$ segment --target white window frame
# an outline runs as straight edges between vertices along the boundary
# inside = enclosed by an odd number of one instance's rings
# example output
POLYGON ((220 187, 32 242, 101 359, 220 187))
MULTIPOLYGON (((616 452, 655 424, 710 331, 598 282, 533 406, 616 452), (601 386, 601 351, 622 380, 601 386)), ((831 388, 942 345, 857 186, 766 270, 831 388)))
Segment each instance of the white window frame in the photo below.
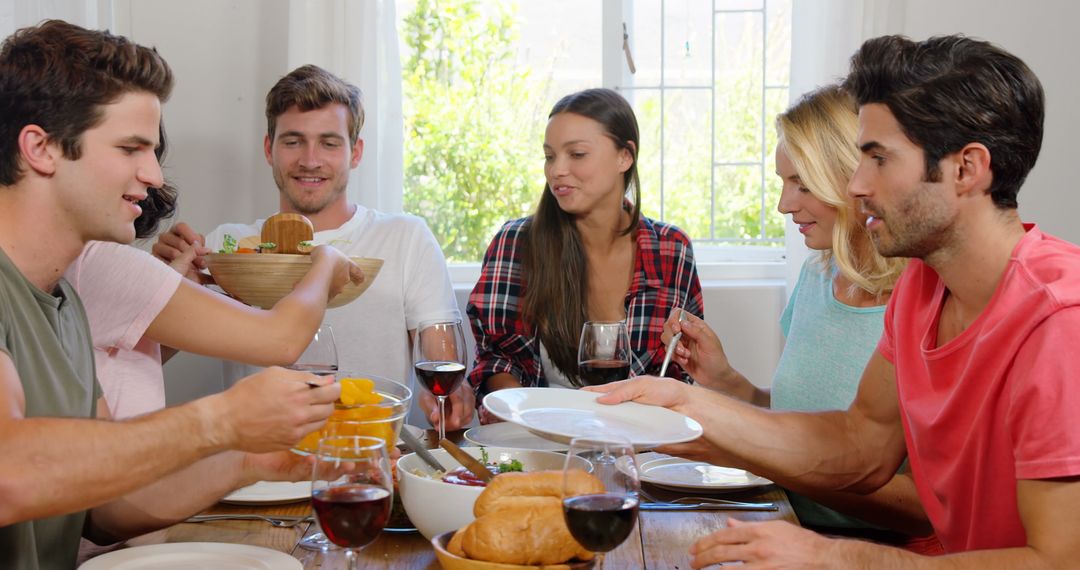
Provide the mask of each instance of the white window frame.
MULTIPOLYGON (((774 247, 751 245, 736 246, 694 242, 694 248, 696 261, 702 281, 730 280, 784 279, 789 247, 774 247)), ((632 15, 630 0, 602 0, 602 86, 618 90, 632 81, 622 49, 623 39, 623 22, 629 22, 632 15)), ((763 210, 773 206, 764 202, 764 194, 762 194, 763 210)), ((767 175, 763 169, 762 184, 767 175)), ((766 88, 777 88, 767 84, 766 88)), ((764 128, 768 121, 763 121, 764 128)))

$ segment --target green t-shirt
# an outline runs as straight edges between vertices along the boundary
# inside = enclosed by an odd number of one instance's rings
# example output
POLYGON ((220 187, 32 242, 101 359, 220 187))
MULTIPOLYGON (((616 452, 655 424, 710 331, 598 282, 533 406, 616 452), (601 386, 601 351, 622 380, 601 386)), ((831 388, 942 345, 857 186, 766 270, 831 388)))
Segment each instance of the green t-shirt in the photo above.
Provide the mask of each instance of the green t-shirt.
MULTIPOLYGON (((839 302, 833 294, 832 279, 835 269, 823 267, 816 257, 805 261, 790 300, 781 318, 781 328, 787 340, 773 380, 771 395, 771 409, 780 410, 815 411, 847 409, 855 396, 860 378, 882 334, 885 306, 853 307, 839 302)), ((872 526, 858 519, 841 514, 799 495, 788 492, 792 503, 801 522, 805 525, 841 528, 866 528, 872 526)))
MULTIPOLYGON (((0 350, 12 359, 21 381, 26 401, 25 417, 58 417, 93 418, 101 391, 96 381, 90 330, 82 303, 71 286, 61 279, 53 294, 45 293, 27 280, 0 248, 0 350)), ((25 570, 74 568, 86 512, 82 512, 18 523, 0 528, 0 567, 25 570)))

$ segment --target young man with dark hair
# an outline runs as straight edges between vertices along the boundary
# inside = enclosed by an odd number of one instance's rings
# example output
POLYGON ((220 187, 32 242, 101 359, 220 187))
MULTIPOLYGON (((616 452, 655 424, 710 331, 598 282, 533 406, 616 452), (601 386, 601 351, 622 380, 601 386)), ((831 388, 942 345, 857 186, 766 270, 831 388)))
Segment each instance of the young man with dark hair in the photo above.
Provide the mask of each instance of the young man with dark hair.
POLYGON ((848 188, 868 217, 866 226, 879 252, 913 258, 890 299, 882 338, 863 375, 855 401, 847 411, 797 415, 765 412, 710 392, 650 378, 601 388, 604 403, 633 400, 669 407, 699 419, 705 427, 705 441, 671 451, 705 455, 715 462, 745 467, 794 489, 870 492, 884 485, 907 455, 921 500, 948 555, 934 559, 864 542, 831 540, 783 523, 733 523, 693 545, 694 567, 733 560, 790 567, 873 568, 1072 568, 1080 557, 1080 419, 1080 359, 1070 345, 1080 331, 1080 248, 1020 222, 1015 196, 1038 155, 1042 137, 1044 95, 1038 79, 1020 59, 991 44, 955 35, 916 42, 898 36, 868 40, 854 57, 846 86, 860 102, 860 163, 848 188))
POLYGON ((183 520, 237 487, 262 479, 301 478, 310 468, 285 449, 325 422, 340 391, 336 384, 310 389, 306 382, 328 383, 311 375, 277 369, 246 379, 229 391, 182 406, 121 422, 110 422, 95 375, 90 331, 81 301, 61 275, 90 239, 130 243, 147 188, 163 186, 162 172, 154 151, 160 141, 161 105, 171 92, 174 76, 158 52, 105 32, 91 31, 57 20, 15 32, 0 48, 0 348, 0 548, 0 568, 74 568, 80 535, 102 543, 136 535, 183 520))
MULTIPOLYGON (((326 312, 325 322, 332 325, 339 347, 339 370, 379 375, 408 384, 413 372, 409 340, 422 323, 461 319, 442 251, 423 220, 412 215, 383 213, 350 201, 346 193, 349 176, 363 156, 364 142, 360 135, 364 114, 360 89, 318 66, 304 65, 283 76, 267 94, 265 112, 267 123, 264 152, 278 189, 280 212, 304 214, 315 228, 314 244, 330 244, 349 255, 382 258, 385 263, 365 294, 349 305, 326 312)), ((263 220, 250 224, 223 224, 204 238, 182 223, 160 236, 152 251, 167 263, 180 255, 183 243, 205 245, 204 252, 219 249, 226 233, 238 238, 260 234, 263 220)), ((474 417, 474 395, 466 382, 450 395, 446 429, 451 430, 467 426, 474 417)), ((413 392, 427 418, 434 423, 437 417, 435 399, 425 390, 417 388, 413 392)), ((224 367, 228 383, 247 371, 228 361, 224 367)))

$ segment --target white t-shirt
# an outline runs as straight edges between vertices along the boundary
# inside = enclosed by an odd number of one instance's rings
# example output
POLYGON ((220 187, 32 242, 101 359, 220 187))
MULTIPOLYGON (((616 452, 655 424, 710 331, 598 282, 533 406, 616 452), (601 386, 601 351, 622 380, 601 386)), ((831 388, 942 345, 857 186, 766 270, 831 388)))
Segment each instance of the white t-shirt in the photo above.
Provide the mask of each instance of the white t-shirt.
MULTIPOLYGON (((324 322, 332 327, 337 347, 340 372, 379 375, 407 385, 416 392, 409 343, 408 332, 422 322, 460 319, 444 256, 439 245, 423 220, 412 215, 383 213, 358 205, 352 218, 337 229, 316 232, 313 241, 317 245, 330 244, 348 255, 384 259, 384 264, 368 289, 353 302, 327 311, 324 322)), ((260 235, 263 219, 251 224, 223 224, 206 236, 206 246, 215 251, 222 246, 224 235, 229 234, 238 239, 260 235)), ((253 367, 225 361, 224 377, 227 386, 254 371, 253 367)))
POLYGON ((165 408, 166 402, 159 344, 143 337, 146 330, 176 292, 182 276, 167 265, 149 254, 136 248, 111 242, 94 241, 87 244, 81 254, 66 270, 64 277, 75 288, 85 307, 93 340, 96 372, 111 414, 117 420, 165 408))

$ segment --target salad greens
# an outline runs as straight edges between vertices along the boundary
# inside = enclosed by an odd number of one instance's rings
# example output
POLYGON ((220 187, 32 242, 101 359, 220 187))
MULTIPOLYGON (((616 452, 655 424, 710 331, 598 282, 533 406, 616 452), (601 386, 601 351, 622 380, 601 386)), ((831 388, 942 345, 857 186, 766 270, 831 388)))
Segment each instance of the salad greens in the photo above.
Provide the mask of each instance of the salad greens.
POLYGON ((233 236, 229 234, 225 234, 223 238, 223 247, 219 251, 219 253, 230 254, 235 252, 237 248, 237 240, 233 236))
POLYGON ((512 472, 523 472, 523 465, 518 459, 512 459, 508 462, 498 463, 499 473, 512 472))
MULTIPOLYGON (((514 472, 523 472, 523 465, 518 459, 512 459, 509 461, 497 463, 499 473, 514 472)), ((493 463, 489 460, 489 455, 484 447, 480 447, 481 461, 485 465, 493 463)))

